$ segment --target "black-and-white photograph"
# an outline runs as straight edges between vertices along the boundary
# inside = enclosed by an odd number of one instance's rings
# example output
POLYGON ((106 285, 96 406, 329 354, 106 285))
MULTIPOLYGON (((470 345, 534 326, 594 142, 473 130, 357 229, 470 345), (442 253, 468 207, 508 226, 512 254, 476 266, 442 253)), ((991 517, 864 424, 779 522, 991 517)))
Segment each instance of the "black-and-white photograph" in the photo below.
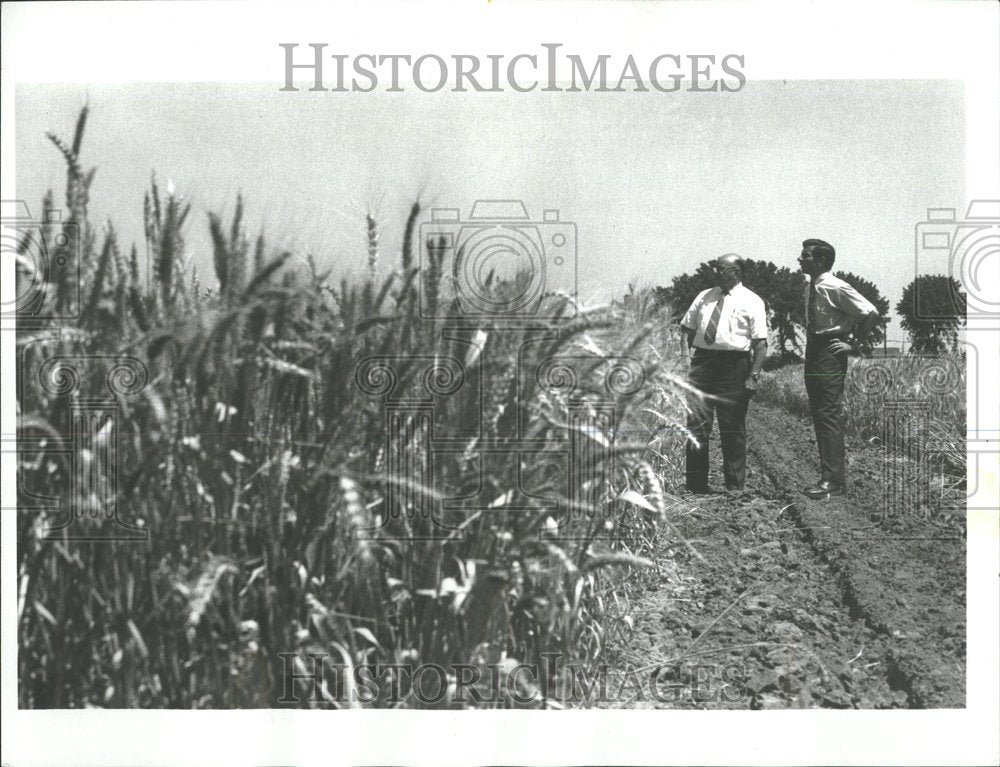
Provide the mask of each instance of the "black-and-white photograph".
MULTIPOLYGON (((27 34, 4 64, 3 320, 3 568, 4 716, 114 717, 123 710, 319 712, 345 737, 337 712, 437 711, 435 720, 492 732, 486 712, 530 711, 535 733, 583 709, 611 723, 617 712, 745 712, 744 733, 775 711, 938 711, 942 717, 996 713, 997 387, 1000 328, 1000 197, 995 149, 983 152, 982 94, 957 76, 761 73, 731 22, 715 46, 687 43, 670 21, 683 4, 624 4, 603 45, 552 25, 556 11, 591 28, 609 18, 612 4, 542 3, 536 31, 528 4, 482 3, 474 11, 498 28, 449 45, 344 31, 404 13, 399 5, 294 5, 294 18, 239 42, 267 77, 76 76, 68 53, 37 78, 29 70, 40 17, 132 26, 140 16, 116 3, 4 7, 4 35, 27 34), (625 34, 647 26, 635 47, 625 34)), ((200 55, 183 30, 196 13, 147 3, 148 20, 177 38, 176 56, 200 55)), ((953 4, 955 19, 995 27, 979 60, 998 65, 997 5, 953 4)), ((996 722, 983 722, 954 763, 996 754, 996 722)), ((415 761, 497 762, 510 751, 437 754, 427 740, 415 761)), ((519 763, 607 762, 615 756, 528 750, 519 763)), ((788 29, 796 50, 832 50, 817 23, 788 29)), ((209 3, 215 21, 246 11, 266 20, 278 8, 209 3)), ((323 758, 354 764, 377 757, 358 744, 323 758)), ((732 761, 764 764, 780 756, 734 746, 732 761)), ((845 764, 858 757, 813 749, 797 760, 845 764)), ((647 764, 678 759, 661 743, 644 751, 647 764)), ((881 743, 878 760, 921 758, 881 743)), ((20 742, 10 764, 31 763, 32 745, 20 742)), ((943 4, 929 4, 922 22, 947 16, 943 4)), ((985 109, 997 126, 997 92, 985 109)), ((726 740, 707 719, 704 737, 726 740)))

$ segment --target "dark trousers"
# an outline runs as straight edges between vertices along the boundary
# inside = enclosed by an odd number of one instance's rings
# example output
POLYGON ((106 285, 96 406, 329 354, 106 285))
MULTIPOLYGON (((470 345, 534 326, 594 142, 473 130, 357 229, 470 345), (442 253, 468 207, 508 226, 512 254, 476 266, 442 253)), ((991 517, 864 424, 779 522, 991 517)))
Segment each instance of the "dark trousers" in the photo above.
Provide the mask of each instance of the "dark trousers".
POLYGON ((835 354, 830 349, 830 344, 835 338, 810 334, 807 339, 805 363, 805 383, 816 435, 821 467, 821 480, 834 482, 841 485, 846 484, 845 467, 844 422, 843 399, 848 362, 846 353, 835 354))
POLYGON ((709 466, 708 445, 713 423, 713 412, 717 414, 723 458, 723 469, 726 487, 744 488, 746 468, 746 435, 745 420, 751 392, 744 387, 752 364, 749 352, 733 352, 696 349, 691 363, 690 380, 692 385, 711 397, 706 399, 692 397, 688 425, 689 430, 699 443, 697 447, 688 440, 686 452, 686 487, 691 490, 704 490, 707 486, 709 466))

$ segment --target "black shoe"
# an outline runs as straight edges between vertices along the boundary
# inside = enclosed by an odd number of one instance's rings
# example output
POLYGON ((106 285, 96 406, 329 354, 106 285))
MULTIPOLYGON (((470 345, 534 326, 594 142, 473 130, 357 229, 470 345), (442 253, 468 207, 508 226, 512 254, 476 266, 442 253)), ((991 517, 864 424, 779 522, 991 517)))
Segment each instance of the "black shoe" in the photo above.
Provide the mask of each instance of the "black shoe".
POLYGON ((802 491, 807 497, 818 500, 823 500, 835 496, 843 496, 845 493, 843 485, 827 480, 823 480, 815 485, 803 488, 802 491))
POLYGON ((724 489, 728 492, 744 492, 744 487, 739 485, 731 484, 726 484, 724 489))

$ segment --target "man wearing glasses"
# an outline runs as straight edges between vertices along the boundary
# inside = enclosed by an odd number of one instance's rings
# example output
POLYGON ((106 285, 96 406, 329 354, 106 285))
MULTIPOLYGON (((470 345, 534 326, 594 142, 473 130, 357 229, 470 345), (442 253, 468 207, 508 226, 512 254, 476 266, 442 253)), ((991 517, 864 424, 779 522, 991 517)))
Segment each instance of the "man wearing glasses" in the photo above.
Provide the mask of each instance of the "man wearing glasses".
POLYGON ((805 290, 804 306, 807 334, 805 365, 805 382, 816 434, 821 467, 820 482, 802 489, 808 497, 820 500, 846 493, 843 399, 849 353, 856 350, 867 337, 879 318, 878 310, 848 283, 833 275, 831 270, 835 260, 835 250, 830 244, 818 239, 808 239, 803 242, 803 248, 798 259, 801 271, 810 278, 805 290))
POLYGON ((696 298, 682 320, 682 354, 693 348, 689 378, 692 385, 705 395, 693 399, 687 427, 698 444, 688 440, 686 451, 686 488, 693 493, 708 493, 708 442, 712 430, 713 412, 717 415, 722 449, 724 482, 727 491, 742 491, 745 485, 746 467, 746 435, 745 420, 750 397, 759 379, 767 348, 767 325, 765 304, 760 297, 742 285, 743 259, 732 253, 716 259, 712 264, 717 277, 717 286, 701 292, 696 298))

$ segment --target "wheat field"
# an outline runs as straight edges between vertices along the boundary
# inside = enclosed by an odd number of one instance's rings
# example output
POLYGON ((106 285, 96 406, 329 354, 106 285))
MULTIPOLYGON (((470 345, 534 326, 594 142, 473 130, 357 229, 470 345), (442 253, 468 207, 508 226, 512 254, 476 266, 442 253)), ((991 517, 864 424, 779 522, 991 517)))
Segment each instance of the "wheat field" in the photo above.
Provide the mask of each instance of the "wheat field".
MULTIPOLYGON (((417 264, 415 234, 422 206, 415 202, 405 223, 402 252, 392 263, 378 253, 381 222, 365 218, 367 277, 336 284, 311 261, 305 266, 244 231, 241 199, 230 221, 210 215, 215 283, 205 287, 184 258, 190 207, 152 182, 143 204, 149 276, 136 248, 120 243, 111 224, 99 229, 87 216, 92 171, 80 165, 87 110, 82 111, 71 143, 49 136, 67 162, 63 229, 36 245, 79 264, 80 282, 54 280, 44 298, 55 316, 79 294, 79 313, 19 330, 19 579, 19 700, 22 707, 468 707, 454 694, 458 666, 499 668, 501 695, 481 705, 520 705, 502 676, 521 662, 547 669, 531 706, 558 706, 567 665, 587 668, 599 661, 610 638, 631 629, 628 590, 653 564, 645 557, 667 513, 660 476, 676 476, 684 390, 641 313, 618 306, 585 309, 559 293, 542 298, 543 327, 519 330, 496 326, 488 317, 447 334, 434 313, 453 298, 443 250, 417 264), (359 696, 355 671, 364 664, 434 664, 445 670, 441 695, 419 689, 421 682, 378 678, 359 696), (79 435, 72 420, 97 399, 115 416, 79 435), (65 505, 30 511, 39 495, 75 499, 69 525, 65 505), (448 449, 427 447, 449 425, 458 427, 448 449), (52 448, 73 438, 73 460, 52 448), (518 451, 482 451, 517 441, 518 451), (320 685, 307 678, 319 667, 320 685)), ((490 288, 500 295, 512 287, 499 281, 490 288)))

